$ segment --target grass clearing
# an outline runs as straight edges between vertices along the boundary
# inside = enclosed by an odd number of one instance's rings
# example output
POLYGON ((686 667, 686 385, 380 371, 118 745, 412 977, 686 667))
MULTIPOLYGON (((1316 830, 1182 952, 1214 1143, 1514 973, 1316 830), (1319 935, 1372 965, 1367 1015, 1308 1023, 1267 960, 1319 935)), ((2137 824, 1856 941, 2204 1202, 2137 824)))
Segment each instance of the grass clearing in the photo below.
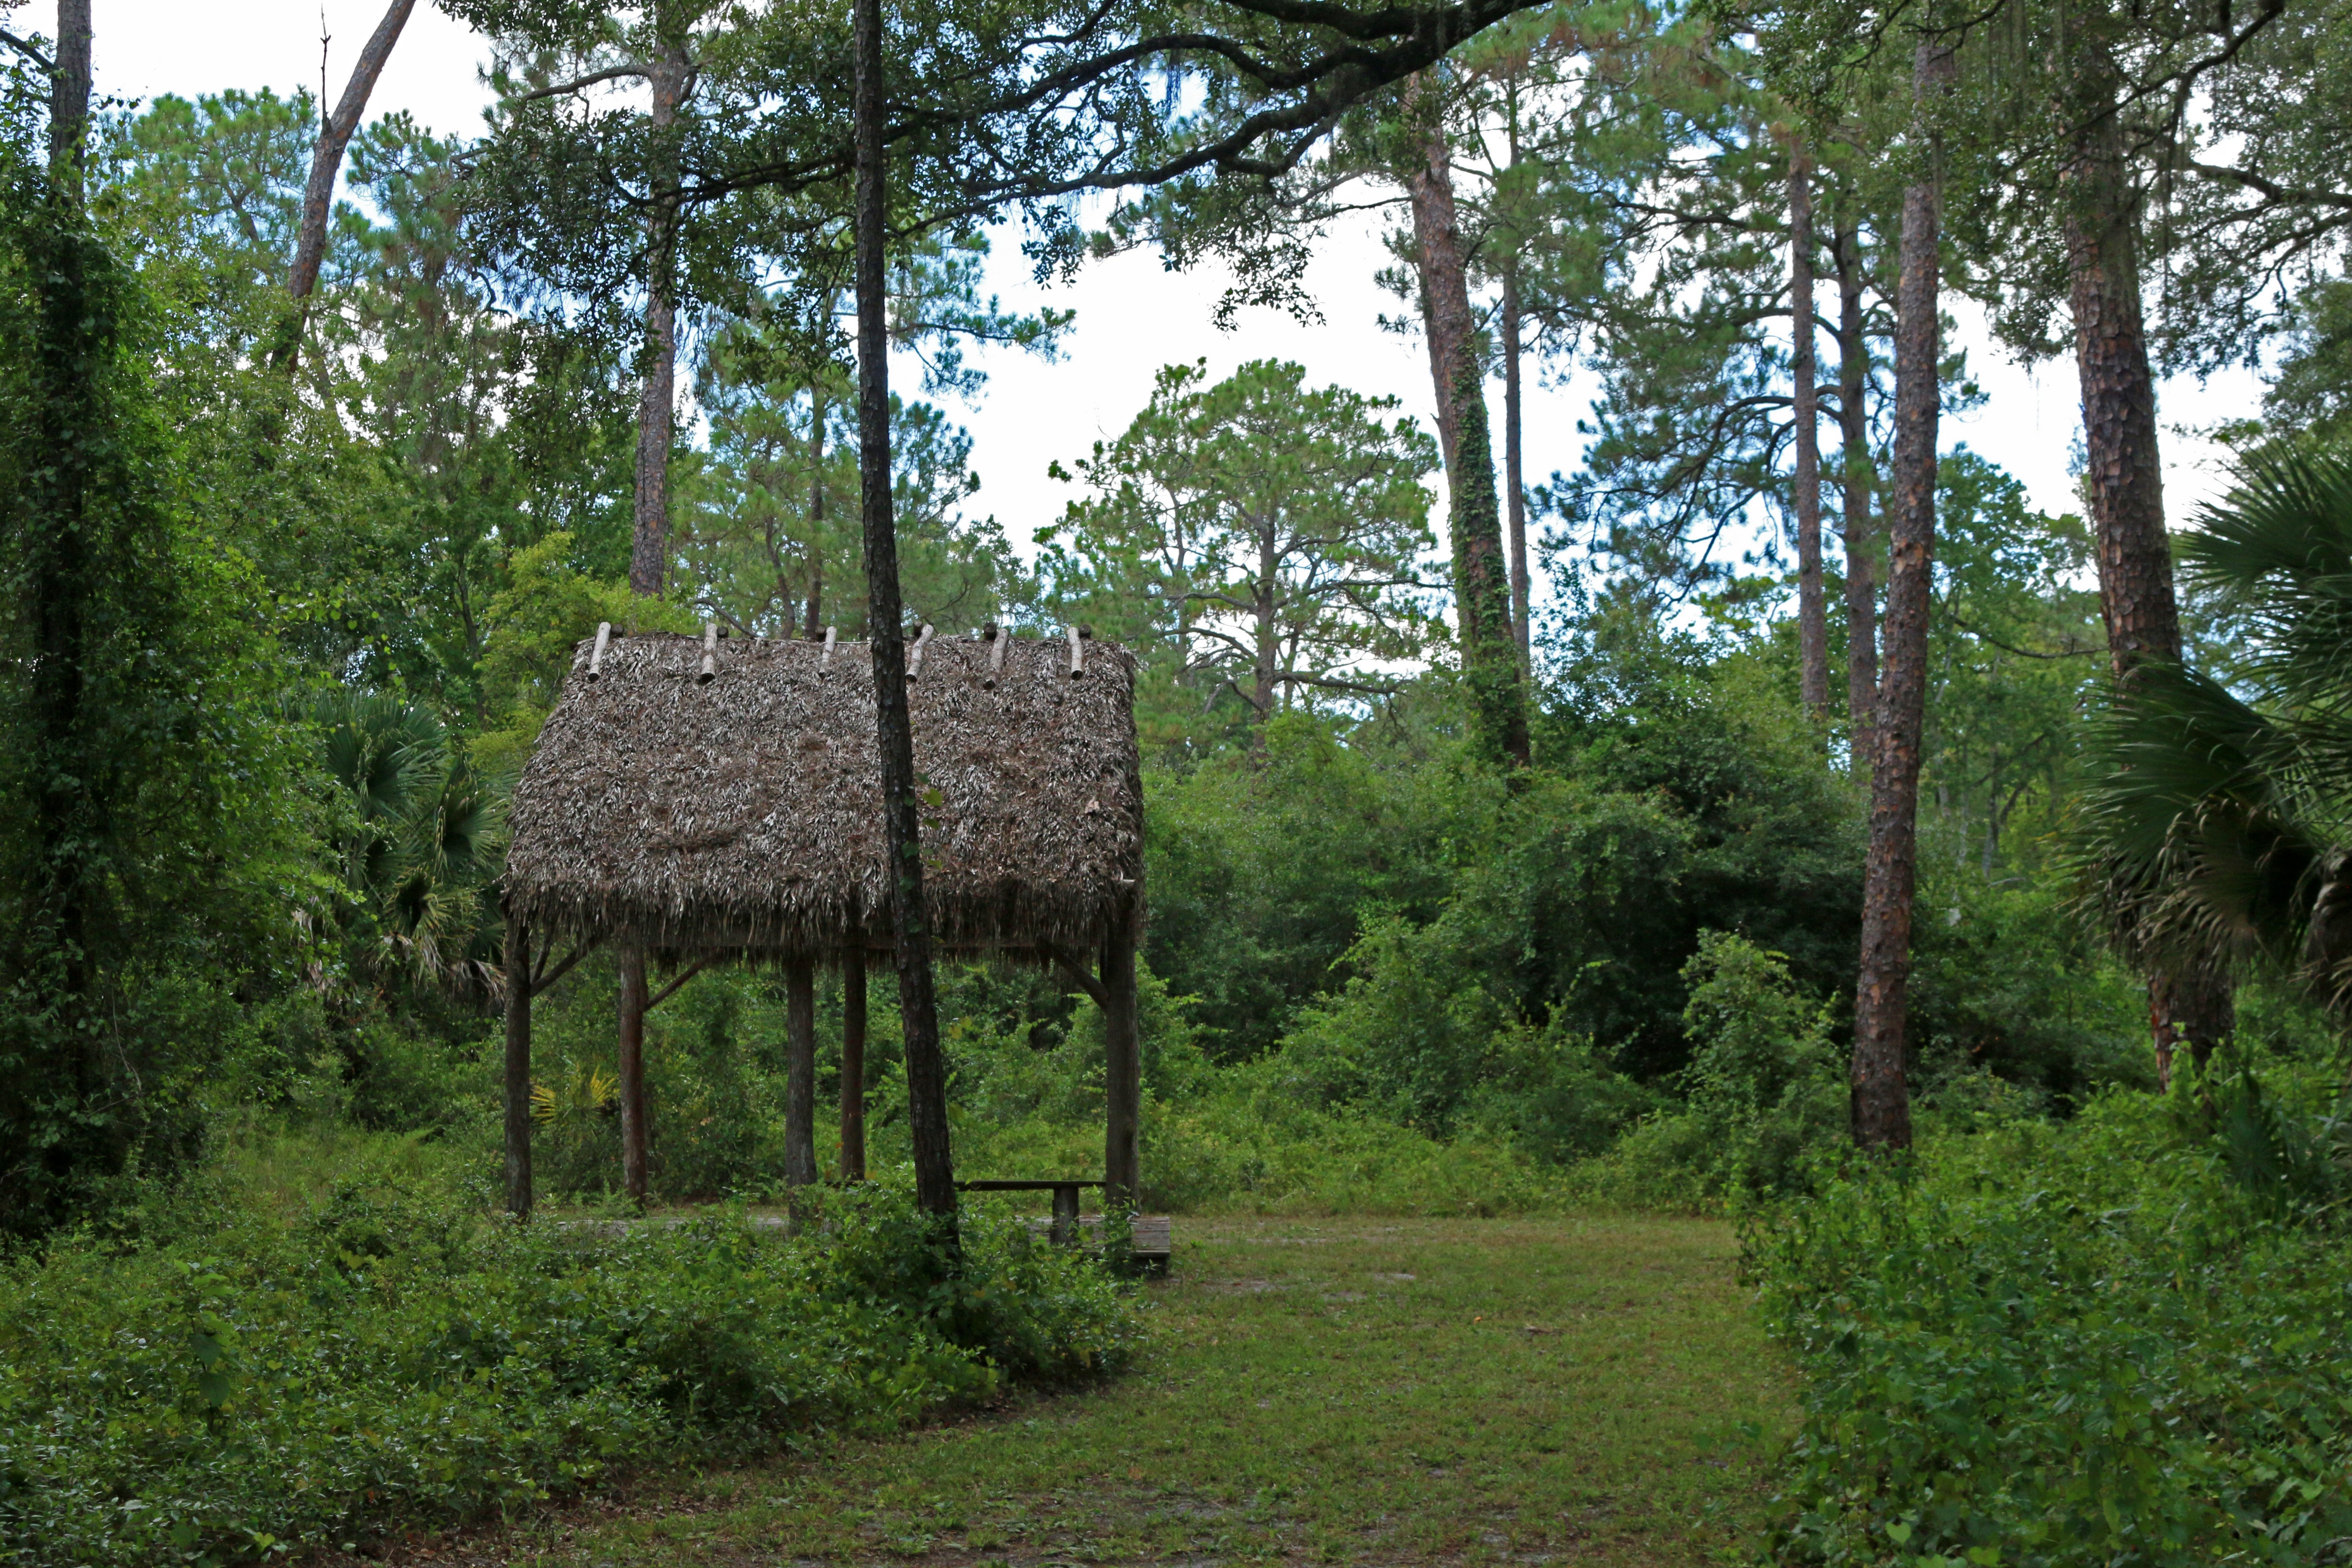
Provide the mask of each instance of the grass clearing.
POLYGON ((1735 1246, 1728 1226, 1697 1220, 1286 1220, 1181 1218, 1175 1275, 1147 1287, 1153 1342, 1136 1373, 1093 1392, 1034 1398, 884 1441, 836 1441, 806 1457, 702 1477, 695 1483, 394 1555, 403 1560, 649 1568, 670 1564, 1198 1563, 1234 1561, 1703 1563, 1741 1538, 1758 1509, 1772 1457, 1793 1426, 1792 1379, 1730 1275, 1735 1246))

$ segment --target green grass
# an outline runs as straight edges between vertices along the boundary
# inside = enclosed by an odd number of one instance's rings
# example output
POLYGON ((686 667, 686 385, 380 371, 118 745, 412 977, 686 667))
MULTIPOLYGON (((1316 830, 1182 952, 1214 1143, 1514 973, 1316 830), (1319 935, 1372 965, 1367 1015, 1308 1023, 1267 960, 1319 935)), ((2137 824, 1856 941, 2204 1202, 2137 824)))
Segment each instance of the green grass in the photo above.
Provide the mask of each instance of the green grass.
POLYGON ((1578 1563, 1698 1563, 1742 1539, 1761 1501, 1771 1458, 1794 1424, 1790 1375, 1732 1279, 1733 1236, 1720 1223, 1632 1219, 1320 1221, 1180 1218, 1175 1276, 1146 1287, 1154 1344, 1134 1373, 1094 1392, 1038 1398, 883 1441, 835 1441, 803 1458, 718 1475, 434 1548, 434 1560, 614 1568, 674 1564, 1018 1563, 1304 1560, 1375 1562, 1571 1560, 1578 1563))

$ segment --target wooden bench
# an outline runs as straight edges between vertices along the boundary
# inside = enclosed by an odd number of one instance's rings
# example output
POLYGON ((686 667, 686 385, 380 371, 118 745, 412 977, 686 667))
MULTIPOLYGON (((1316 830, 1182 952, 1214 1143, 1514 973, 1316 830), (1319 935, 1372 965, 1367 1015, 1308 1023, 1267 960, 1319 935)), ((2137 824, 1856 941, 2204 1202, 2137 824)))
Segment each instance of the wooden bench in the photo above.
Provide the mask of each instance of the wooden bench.
MULTIPOLYGON (((1054 1245, 1100 1244, 1106 1216, 1079 1214, 1079 1191, 1085 1187, 1101 1188, 1104 1184, 1097 1180, 973 1180, 956 1183, 961 1192, 1049 1192, 1053 1194, 1052 1219, 1045 1224, 1054 1245)), ((1130 1217, 1129 1251, 1135 1263, 1147 1272, 1166 1273, 1172 1252, 1172 1226, 1170 1216, 1138 1214, 1130 1217)))

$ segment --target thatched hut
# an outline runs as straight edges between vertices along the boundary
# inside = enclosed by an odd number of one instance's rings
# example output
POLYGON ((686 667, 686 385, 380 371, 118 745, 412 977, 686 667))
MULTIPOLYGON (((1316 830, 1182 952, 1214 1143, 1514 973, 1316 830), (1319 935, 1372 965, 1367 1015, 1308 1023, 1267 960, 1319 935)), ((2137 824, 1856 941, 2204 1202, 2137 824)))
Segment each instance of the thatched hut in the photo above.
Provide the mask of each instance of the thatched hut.
MULTIPOLYGON (((794 1179, 813 1179, 814 969, 840 966, 857 1040, 845 1040, 845 1163, 861 1158, 863 984, 867 957, 890 953, 892 929, 871 656, 866 644, 720 637, 708 628, 703 638, 658 633, 584 641, 513 796, 512 844, 501 890, 509 926, 508 1107, 510 1203, 529 1206, 529 1000, 572 960, 549 967, 555 948, 614 944, 624 970, 620 1029, 625 1154, 631 1187, 643 1188, 642 1017, 660 1001, 644 980, 648 960, 689 974, 716 961, 777 962, 788 976, 791 1063, 787 1140, 794 1179)), ((923 872, 926 910, 940 951, 1060 966, 1105 1008, 1111 1047, 1106 1184, 1121 1199, 1134 1193, 1139 1075, 1133 952, 1141 920, 1142 812, 1132 700, 1136 663, 1125 648, 1075 635, 1032 641, 992 631, 969 638, 926 636, 910 650, 908 695, 917 770, 924 782, 923 872)))

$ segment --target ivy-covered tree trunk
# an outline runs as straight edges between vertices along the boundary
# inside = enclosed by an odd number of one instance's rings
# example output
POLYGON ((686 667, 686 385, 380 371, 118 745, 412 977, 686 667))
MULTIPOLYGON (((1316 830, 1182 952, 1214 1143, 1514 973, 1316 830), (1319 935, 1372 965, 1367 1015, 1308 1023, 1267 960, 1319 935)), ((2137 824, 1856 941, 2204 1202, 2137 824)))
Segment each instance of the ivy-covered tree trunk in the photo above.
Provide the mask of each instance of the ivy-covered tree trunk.
POLYGON ((645 72, 650 94, 649 132, 651 153, 646 320, 641 352, 642 382, 637 426, 631 586, 640 596, 659 596, 666 582, 670 520, 668 470, 676 402, 677 263, 682 202, 676 127, 690 74, 684 40, 664 39, 645 72))
MULTIPOLYGON (((2095 535, 2102 606, 2116 681, 2126 689, 2143 661, 2177 661, 2183 651, 2164 509, 2154 384, 2147 353, 2137 247, 2137 197, 2126 167, 2116 106, 2121 78, 2105 41, 2087 32, 2074 58, 2071 101, 2061 108, 2073 129, 2066 186, 2065 233, 2086 458, 2086 489, 2095 535)), ((2235 1026, 2231 986, 2217 968, 2183 963, 2148 975, 2149 1017, 2160 1085, 2168 1088, 2175 1049, 2185 1043, 2200 1068, 2235 1026)))
POLYGON ((1797 524, 1801 698, 1808 714, 1820 721, 1829 713, 1828 647, 1822 576, 1817 371, 1815 340, 1811 161, 1801 142, 1792 145, 1788 179, 1792 350, 1791 360, 1794 452, 1792 509, 1797 524))
POLYGON ((918 1204, 924 1212, 951 1220, 957 1210, 921 853, 919 807, 913 754, 892 491, 888 394, 886 254, 887 199, 884 134, 883 26, 880 0, 855 0, 855 262, 858 345, 861 521, 868 594, 868 637, 875 678, 887 854, 893 872, 891 910, 918 1204))
POLYGON ((1870 1149, 1906 1149, 1911 1132, 1905 1057, 1916 844, 1916 834, 1932 584, 1939 382, 1939 250, 1942 192, 1931 106, 1949 90, 1957 72, 1953 48, 1926 38, 1916 55, 1914 87, 1929 163, 1906 189, 1902 221, 1895 348, 1895 437, 1888 524, 1889 567, 1884 657, 1875 728, 1852 1081, 1853 1131, 1857 1142, 1870 1149))
POLYGON ((1847 679, 1850 751, 1859 772, 1868 768, 1877 696, 1877 626, 1872 510, 1874 473, 1870 457, 1867 399, 1869 360, 1858 227, 1848 205, 1842 203, 1837 215, 1832 253, 1840 294, 1840 388, 1842 542, 1845 563, 1844 597, 1848 635, 1847 679))
POLYGON ((1528 727, 1507 556, 1504 548, 1475 324, 1467 292, 1465 249, 1456 217, 1447 143, 1429 102, 1434 88, 1423 78, 1407 94, 1407 112, 1428 116, 1415 143, 1417 154, 1406 173, 1424 320, 1449 495, 1457 623, 1464 678, 1471 700, 1475 742, 1479 752, 1492 762, 1526 766, 1530 758, 1528 727))

